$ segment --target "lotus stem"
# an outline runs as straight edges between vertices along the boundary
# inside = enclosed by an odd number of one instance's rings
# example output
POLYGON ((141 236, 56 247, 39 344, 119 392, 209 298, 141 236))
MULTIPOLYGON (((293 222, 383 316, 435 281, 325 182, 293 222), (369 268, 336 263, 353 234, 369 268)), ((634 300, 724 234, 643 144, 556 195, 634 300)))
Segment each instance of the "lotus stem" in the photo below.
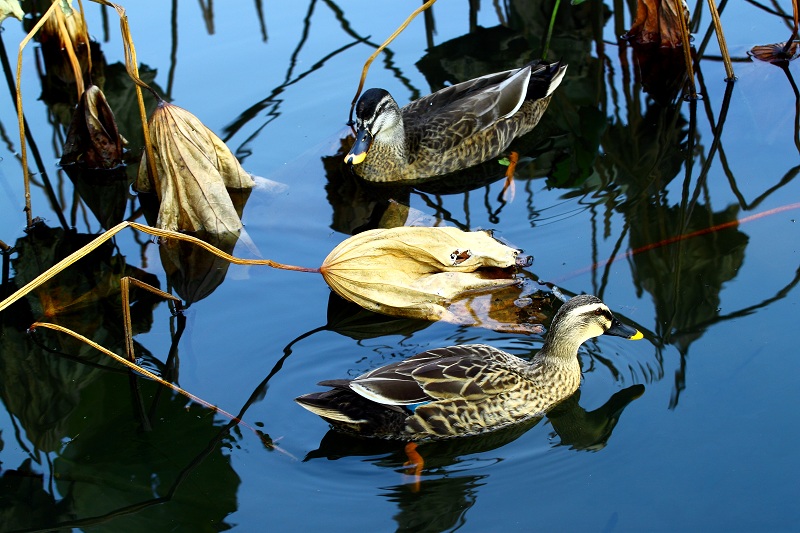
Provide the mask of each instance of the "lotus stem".
POLYGON ((234 264, 249 265, 260 265, 273 267, 278 269, 319 273, 321 269, 282 264, 268 259, 245 259, 232 256, 198 238, 173 231, 160 229, 128 221, 124 221, 107 231, 57 263, 25 285, 0 303, 0 311, 5 309, 24 296, 45 283, 72 264, 89 254, 123 229, 129 227, 157 237, 172 238, 189 242, 197 245, 213 254, 234 264))
POLYGON ((16 75, 16 100, 18 120, 18 124, 20 135, 20 150, 23 170, 23 174, 25 201, 25 208, 27 227, 32 227, 32 215, 29 171, 27 161, 27 148, 25 138, 25 124, 22 104, 21 81, 22 55, 24 48, 36 33, 41 29, 48 17, 52 15, 53 11, 60 8, 58 3, 53 3, 20 43, 19 48, 16 75))
POLYGON ((74 338, 92 347, 110 357, 134 371, 196 402, 237 422, 241 422, 240 419, 195 395, 175 385, 164 380, 151 372, 120 356, 114 353, 84 336, 70 329, 57 324, 42 322, 36 322, 29 327, 32 332, 37 328, 45 328, 68 334, 74 338))
POLYGON ((723 31, 719 14, 714 0, 708 0, 709 8, 717 37, 726 73, 726 81, 735 81, 736 79, 723 31))
POLYGON ((418 14, 426 10, 434 4, 437 0, 428 0, 420 7, 413 11, 405 21, 391 34, 389 38, 380 45, 369 57, 364 65, 357 90, 351 105, 348 124, 353 124, 352 116, 354 108, 363 88, 367 73, 371 64, 381 51, 393 41, 408 25, 418 14))
POLYGON ((559 8, 561 0, 556 0, 556 2, 550 20, 546 37, 544 49, 542 55, 543 60, 547 59, 547 56, 556 18, 559 8))
POLYGON ((689 99, 697 99, 697 94, 693 68, 693 62, 691 52, 688 27, 683 13, 684 13, 682 0, 674 0, 675 8, 678 15, 681 33, 681 37, 682 45, 687 72, 689 79, 689 99))

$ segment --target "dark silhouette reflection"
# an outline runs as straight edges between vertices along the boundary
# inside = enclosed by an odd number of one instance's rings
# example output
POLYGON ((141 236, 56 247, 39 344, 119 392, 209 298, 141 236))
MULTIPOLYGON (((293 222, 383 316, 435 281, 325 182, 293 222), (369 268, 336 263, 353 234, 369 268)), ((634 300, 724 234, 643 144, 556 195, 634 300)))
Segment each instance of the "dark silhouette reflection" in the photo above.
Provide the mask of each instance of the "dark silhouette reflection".
POLYGON ((327 325, 323 328, 357 340, 363 340, 388 335, 401 335, 407 339, 415 333, 428 327, 432 322, 420 319, 404 318, 380 314, 367 310, 354 303, 347 301, 331 291, 328 299, 327 318, 327 325))
POLYGON ((98 221, 103 229, 108 229, 118 224, 124 219, 126 206, 127 206, 130 181, 124 166, 119 166, 112 169, 88 169, 81 165, 74 164, 62 167, 73 183, 76 191, 98 221))
MULTIPOLYGON (((83 334, 116 353, 126 352, 118 280, 123 276, 132 276, 153 286, 159 286, 156 277, 129 266, 110 242, 59 274, 58 285, 50 283, 24 297, 0 315, 0 397, 13 422, 14 437, 27 458, 15 470, 8 464, 0 477, 0 514, 3 530, 75 528, 93 526, 139 530, 171 524, 198 530, 214 525, 224 526, 224 518, 235 510, 239 479, 222 450, 230 445, 231 435, 217 436, 221 425, 198 404, 187 408, 185 398, 177 395, 158 395, 161 386, 147 380, 130 387, 129 371, 111 362, 107 356, 69 336, 41 329, 29 334, 26 329, 37 319, 58 323, 83 334), (150 417, 145 420, 141 404, 149 403, 150 417), (190 473, 194 483, 181 483, 190 473), (214 443, 210 450, 204 450, 205 442, 214 443), (205 488, 214 485, 213 495, 205 488)), ((21 286, 59 260, 91 240, 95 236, 48 228, 41 223, 16 242, 12 285, 21 286)), ((132 334, 151 330, 153 309, 161 300, 147 291, 132 291, 132 334)), ((141 365, 163 376, 167 369, 137 342, 133 345, 141 365)))
MULTIPOLYGON (((0 394, 6 407, 37 449, 47 452, 57 450, 69 432, 66 425, 82 400, 82 392, 108 371, 127 375, 127 371, 110 362, 108 357, 67 335, 41 330, 32 336, 25 332, 36 319, 56 323, 88 336, 94 341, 117 353, 125 353, 125 338, 120 300, 119 277, 132 276, 157 288, 159 282, 155 276, 127 265, 123 257, 114 253, 114 246, 109 242, 60 274, 57 285, 52 282, 29 294, 0 315, 0 371, 4 377, 0 382, 0 394)), ((13 262, 16 276, 12 281, 15 290, 95 237, 48 228, 41 223, 15 244, 17 255, 13 262)), ((151 330, 153 309, 161 300, 148 292, 134 290, 132 294, 131 316, 134 335, 151 330)), ((144 365, 160 373, 164 367, 143 347, 135 343, 135 350, 144 365)))
POLYGON ((581 389, 547 413, 547 417, 560 441, 559 445, 566 446, 576 450, 599 451, 605 447, 623 411, 630 403, 643 395, 645 390, 644 385, 637 384, 617 392, 610 397, 603 405, 592 411, 587 411, 579 406, 581 389))
MULTIPOLYGON (((231 263, 191 243, 174 239, 162 239, 159 244, 159 254, 170 284, 184 301, 187 306, 212 294, 225 278, 231 263)), ((230 255, 240 237, 239 232, 229 232, 215 233, 203 231, 193 233, 185 232, 206 242, 230 255)), ((148 223, 152 226, 156 223, 159 206, 159 201, 154 193, 139 193, 138 195, 143 212, 148 223)), ((250 193, 249 189, 228 191, 237 215, 241 218, 246 203, 250 193)))
POLYGON ((398 512, 393 517, 397 524, 397 532, 438 532, 455 530, 466 523, 466 514, 477 501, 478 491, 487 475, 459 475, 452 477, 422 481, 418 491, 410 485, 389 486, 382 495, 389 501, 397 504, 398 512))
MULTIPOLYGON (((488 475, 471 473, 469 465, 501 460, 497 458, 467 457, 497 449, 515 440, 540 422, 540 417, 499 431, 477 436, 422 443, 417 450, 426 463, 418 486, 409 475, 405 483, 388 487, 383 496, 398 505, 398 512, 394 517, 398 525, 398 531, 440 531, 451 530, 464 523, 466 513, 477 500, 477 489, 485 483, 488 475), (458 472, 448 472, 455 467, 458 472)), ((644 393, 644 385, 633 385, 612 395, 603 406, 587 413, 579 404, 580 390, 551 410, 546 416, 560 440, 556 445, 567 446, 571 449, 597 451, 605 447, 625 407, 644 393)), ((325 458, 332 461, 346 457, 375 457, 367 460, 381 467, 404 472, 408 459, 402 442, 360 438, 329 430, 322 439, 317 449, 307 453, 303 461, 325 458)))

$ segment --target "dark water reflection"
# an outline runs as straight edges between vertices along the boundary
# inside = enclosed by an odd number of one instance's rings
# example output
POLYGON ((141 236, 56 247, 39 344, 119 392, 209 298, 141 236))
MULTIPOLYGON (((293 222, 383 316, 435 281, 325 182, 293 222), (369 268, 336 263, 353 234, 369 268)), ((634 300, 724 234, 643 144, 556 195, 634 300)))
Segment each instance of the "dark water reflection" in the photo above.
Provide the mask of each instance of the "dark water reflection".
MULTIPOLYGON (((341 132, 362 61, 407 13, 404 6, 387 6, 379 18, 372 7, 313 0, 301 5, 249 7, 252 17, 224 8, 179 6, 128 6, 145 79, 217 130, 251 172, 289 185, 286 193, 255 191, 241 208, 250 243, 227 242, 232 253, 315 266, 345 237, 368 229, 412 224, 486 228, 535 257, 518 292, 500 299, 535 299, 519 320, 547 324, 554 310, 554 290, 597 293, 622 319, 645 332, 647 340, 632 347, 600 338, 580 351, 585 380, 577 393, 539 420, 490 435, 421 445, 425 465, 418 486, 408 474, 403 444, 359 440, 337 434, 291 402, 321 379, 353 375, 423 350, 455 343, 484 342, 529 358, 541 344, 541 337, 384 316, 362 310, 331 293, 318 276, 232 267, 209 257, 172 255, 147 237, 130 232, 109 242, 0 314, 0 461, 0 530, 313 530, 592 530, 599 523, 611 530, 787 530, 800 519, 794 502, 797 428, 790 423, 798 401, 795 329, 797 268, 798 115, 793 62, 785 69, 747 61, 744 49, 786 37, 751 33, 783 19, 751 3, 727 6, 723 17, 740 81, 726 87, 704 11, 696 23, 699 101, 684 101, 680 94, 683 65, 672 52, 647 50, 619 40, 631 19, 630 6, 592 2, 559 8, 550 53, 571 65, 537 130, 512 145, 521 154, 514 199, 502 194, 505 167, 492 162, 436 180, 402 187, 367 185, 341 164, 350 142, 341 132), (119 282, 128 275, 195 303, 184 317, 154 294, 134 289, 131 308, 135 352, 139 364, 243 419, 241 424, 136 377, 87 345, 29 324, 42 319, 72 328, 119 355, 126 352, 119 282)), ((0 106, 0 239, 6 244, 3 294, 9 294, 122 218, 144 221, 146 206, 118 178, 107 185, 125 192, 113 202, 92 175, 74 177, 54 168, 74 101, 48 59, 38 73, 32 55, 23 84, 25 110, 42 159, 33 177, 33 213, 46 219, 26 233, 13 106, 0 106)), ((501 7, 436 4, 431 17, 421 18, 373 65, 367 84, 385 87, 405 102, 448 84, 519 65, 540 55, 552 2, 511 2, 501 7)), ((121 131, 129 140, 127 180, 134 175, 142 143, 135 102, 115 37, 103 38, 101 11, 88 8, 98 70, 121 131)), ((8 19, 2 36, 9 51, 22 36, 8 19)))

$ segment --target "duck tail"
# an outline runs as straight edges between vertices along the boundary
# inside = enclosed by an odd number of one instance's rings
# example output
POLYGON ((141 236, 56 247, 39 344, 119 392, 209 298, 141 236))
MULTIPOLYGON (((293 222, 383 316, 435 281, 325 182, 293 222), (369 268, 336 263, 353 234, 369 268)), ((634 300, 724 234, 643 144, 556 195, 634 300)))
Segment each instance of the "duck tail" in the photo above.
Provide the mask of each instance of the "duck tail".
POLYGON ((540 99, 551 95, 561 83, 566 72, 567 66, 560 61, 549 63, 543 60, 540 60, 531 64, 531 75, 528 90, 527 99, 540 99))

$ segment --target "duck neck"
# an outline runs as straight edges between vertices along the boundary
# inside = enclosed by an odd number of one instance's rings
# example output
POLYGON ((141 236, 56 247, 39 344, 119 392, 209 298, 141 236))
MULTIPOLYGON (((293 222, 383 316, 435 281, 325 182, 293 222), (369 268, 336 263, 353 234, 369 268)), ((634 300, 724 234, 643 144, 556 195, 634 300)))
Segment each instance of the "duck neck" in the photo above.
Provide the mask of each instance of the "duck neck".
POLYGON ((381 132, 380 139, 376 138, 376 142, 379 142, 381 151, 391 154, 391 157, 399 163, 406 163, 406 141, 405 128, 401 117, 397 122, 389 128, 381 132))
POLYGON ((568 338, 563 338, 556 341, 554 333, 552 329, 545 338, 544 344, 532 361, 532 367, 538 367, 543 365, 548 367, 569 368, 573 371, 575 366, 580 372, 580 365, 578 361, 577 353, 581 343, 575 342, 568 338))

